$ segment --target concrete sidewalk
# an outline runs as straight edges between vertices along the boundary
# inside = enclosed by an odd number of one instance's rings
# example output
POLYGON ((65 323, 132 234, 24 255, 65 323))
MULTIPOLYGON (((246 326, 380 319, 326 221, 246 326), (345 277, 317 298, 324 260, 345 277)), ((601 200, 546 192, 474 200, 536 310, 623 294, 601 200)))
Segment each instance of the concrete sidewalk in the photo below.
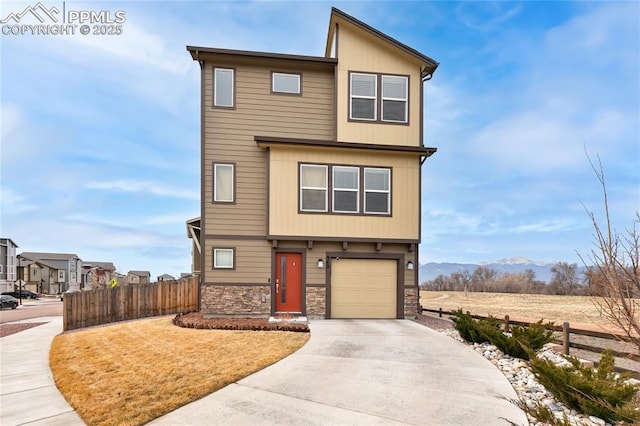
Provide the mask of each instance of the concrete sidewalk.
POLYGON ((517 399, 516 393, 501 372, 487 360, 468 347, 444 335, 411 321, 403 320, 327 320, 310 323, 312 332, 309 342, 297 352, 275 364, 150 423, 156 425, 203 425, 222 424, 245 425, 365 425, 378 424, 449 425, 505 425, 510 424, 529 425, 525 414, 506 399, 517 399))
POLYGON ((49 351, 53 338, 62 331, 62 316, 34 318, 15 322, 45 322, 47 323, 4 337, 0 338, 0 423, 4 426, 25 425, 63 425, 67 426, 84 425, 84 423, 59 392, 54 383, 49 365, 49 351))

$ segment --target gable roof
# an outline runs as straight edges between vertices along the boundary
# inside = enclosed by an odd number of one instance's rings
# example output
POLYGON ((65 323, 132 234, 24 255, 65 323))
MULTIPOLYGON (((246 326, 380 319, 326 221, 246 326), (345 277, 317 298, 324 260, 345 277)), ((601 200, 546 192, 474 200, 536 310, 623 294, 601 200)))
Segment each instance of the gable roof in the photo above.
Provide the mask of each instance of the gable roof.
POLYGON ((69 260, 73 258, 79 258, 77 254, 61 253, 55 253, 33 252, 24 252, 20 253, 20 257, 27 258, 33 260, 69 260))
POLYGON ((128 272, 128 275, 134 275, 142 277, 145 276, 150 277, 150 272, 148 271, 133 271, 133 270, 128 272))
POLYGON ((9 238, 0 238, 0 245, 8 245, 10 242, 12 246, 17 248, 18 246, 14 241, 9 238))
POLYGON ((26 258, 25 258, 21 256, 21 257, 18 262, 17 266, 21 267, 25 267, 33 265, 38 265, 38 266, 56 270, 60 269, 59 266, 51 264, 41 260, 34 260, 26 258))
POLYGON ((439 63, 427 56, 374 28, 336 8, 332 7, 328 34, 325 51, 325 56, 329 57, 331 53, 332 40, 335 35, 335 31, 336 23, 343 22, 348 24, 360 30, 373 35, 385 43, 390 45, 399 50, 415 58, 423 63, 422 74, 422 78, 430 77, 439 65, 439 63))
POLYGON ((98 267, 105 270, 112 271, 112 273, 116 269, 113 263, 111 262, 86 261, 83 261, 83 267, 98 267))
POLYGON ((174 279, 176 278, 171 275, 166 273, 164 274, 163 274, 157 277, 160 278, 170 278, 172 280, 176 280, 174 279))

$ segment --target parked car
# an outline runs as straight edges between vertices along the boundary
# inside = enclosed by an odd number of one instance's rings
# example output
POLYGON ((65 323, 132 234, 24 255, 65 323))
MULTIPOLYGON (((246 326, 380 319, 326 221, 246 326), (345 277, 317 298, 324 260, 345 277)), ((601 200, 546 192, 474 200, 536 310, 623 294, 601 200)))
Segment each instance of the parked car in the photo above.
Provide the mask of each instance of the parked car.
POLYGON ((3 294, 1 295, 0 296, 0 307, 2 308, 9 307, 12 309, 16 309, 19 303, 18 299, 12 296, 3 294))
POLYGON ((40 297, 40 293, 39 293, 24 289, 18 289, 13 291, 3 292, 2 295, 9 295, 19 299, 20 298, 20 294, 22 294, 22 299, 36 299, 40 297))
POLYGON ((60 295, 60 299, 62 302, 64 298, 64 294, 77 293, 82 291, 78 289, 69 289, 60 295))

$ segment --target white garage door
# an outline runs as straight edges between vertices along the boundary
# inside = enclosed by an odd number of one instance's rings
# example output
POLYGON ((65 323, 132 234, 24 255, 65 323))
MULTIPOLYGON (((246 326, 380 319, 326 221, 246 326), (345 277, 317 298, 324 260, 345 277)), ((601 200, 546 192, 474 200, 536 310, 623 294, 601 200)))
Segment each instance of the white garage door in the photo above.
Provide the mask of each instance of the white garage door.
POLYGON ((397 260, 346 259, 345 258, 331 261, 331 318, 396 318, 397 286, 397 260))

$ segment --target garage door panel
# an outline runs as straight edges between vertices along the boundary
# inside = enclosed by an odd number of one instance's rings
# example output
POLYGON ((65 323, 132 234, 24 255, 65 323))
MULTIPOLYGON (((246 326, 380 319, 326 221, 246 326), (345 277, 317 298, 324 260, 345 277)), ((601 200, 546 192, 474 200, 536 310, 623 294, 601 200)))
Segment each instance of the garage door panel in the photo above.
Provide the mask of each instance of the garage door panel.
POLYGON ((336 318, 396 318, 397 284, 397 262, 393 260, 351 259, 341 259, 332 262, 331 297, 331 317, 336 318))

